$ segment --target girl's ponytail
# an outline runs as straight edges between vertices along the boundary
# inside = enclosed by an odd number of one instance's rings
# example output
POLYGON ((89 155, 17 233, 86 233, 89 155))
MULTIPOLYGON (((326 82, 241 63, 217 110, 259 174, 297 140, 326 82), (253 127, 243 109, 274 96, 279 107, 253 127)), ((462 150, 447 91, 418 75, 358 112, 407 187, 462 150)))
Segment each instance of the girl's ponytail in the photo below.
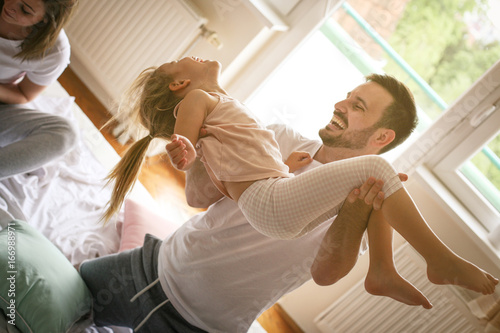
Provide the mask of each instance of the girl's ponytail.
POLYGON ((126 196, 130 191, 134 185, 137 179, 142 166, 144 162, 149 145, 153 137, 149 135, 134 143, 124 154, 124 155, 107 177, 107 184, 114 182, 114 186, 110 200, 107 204, 107 208, 101 219, 105 225, 121 207, 124 201, 126 196))
POLYGON ((105 126, 115 122, 120 123, 125 129, 124 135, 131 134, 132 138, 143 137, 132 145, 107 177, 107 184, 115 183, 107 208, 101 220, 106 224, 120 209, 126 196, 135 184, 144 161, 151 141, 154 137, 169 140, 175 127, 175 118, 173 114, 174 109, 181 99, 171 92, 168 87, 173 78, 157 70, 153 66, 143 71, 126 91, 115 115, 105 126), (144 136, 148 131, 149 135, 144 136))

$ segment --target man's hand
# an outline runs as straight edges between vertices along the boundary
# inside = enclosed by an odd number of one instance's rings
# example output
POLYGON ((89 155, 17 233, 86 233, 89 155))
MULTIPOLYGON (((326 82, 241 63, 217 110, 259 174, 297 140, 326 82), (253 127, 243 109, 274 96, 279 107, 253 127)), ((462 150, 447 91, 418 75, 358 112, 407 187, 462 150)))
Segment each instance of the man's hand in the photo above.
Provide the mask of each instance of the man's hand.
POLYGON ((169 157, 174 167, 179 170, 184 171, 189 170, 193 164, 196 158, 196 151, 190 140, 185 137, 180 135, 174 134, 171 138, 171 142, 166 145, 166 149, 169 157))
MULTIPOLYGON (((371 177, 358 189, 354 189, 348 196, 346 200, 351 204, 358 200, 362 200, 366 205, 371 206, 375 210, 380 210, 385 197, 385 194, 381 190, 384 184, 383 180, 377 180, 373 177, 371 177)), ((397 174, 402 182, 409 180, 408 179, 408 175, 401 173, 397 174)))
POLYGON ((199 133, 199 138, 202 138, 208 135, 208 132, 206 128, 205 127, 201 127, 199 133))
MULTIPOLYGON (((311 273, 314 280, 318 285, 330 285, 335 283, 349 273, 356 263, 363 234, 367 227, 368 221, 373 210, 380 209, 384 200, 384 194, 381 190, 383 186, 383 181, 370 176, 359 189, 353 189, 346 199, 336 218, 326 232, 311 268, 311 273)), ((406 181, 408 177, 404 174, 400 174, 399 177, 402 181, 406 181)))
POLYGON ((313 161, 313 159, 310 155, 309 153, 301 151, 294 151, 296 152, 292 152, 288 158, 285 162, 285 163, 289 168, 289 172, 292 173, 309 164, 313 161))

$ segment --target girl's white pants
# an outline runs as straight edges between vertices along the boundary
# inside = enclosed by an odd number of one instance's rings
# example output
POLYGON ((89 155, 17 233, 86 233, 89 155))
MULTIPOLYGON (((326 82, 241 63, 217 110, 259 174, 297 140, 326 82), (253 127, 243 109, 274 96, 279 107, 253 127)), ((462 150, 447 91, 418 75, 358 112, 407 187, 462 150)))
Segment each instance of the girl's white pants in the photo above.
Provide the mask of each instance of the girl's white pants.
POLYGON ((337 215, 345 199, 353 189, 358 188, 370 177, 383 180, 384 184, 382 190, 387 198, 403 186, 397 173, 389 162, 377 155, 368 155, 329 163, 313 169, 291 178, 273 178, 257 181, 248 188, 239 198, 238 205, 251 225, 260 232, 272 238, 291 239, 303 236, 323 222, 337 215))

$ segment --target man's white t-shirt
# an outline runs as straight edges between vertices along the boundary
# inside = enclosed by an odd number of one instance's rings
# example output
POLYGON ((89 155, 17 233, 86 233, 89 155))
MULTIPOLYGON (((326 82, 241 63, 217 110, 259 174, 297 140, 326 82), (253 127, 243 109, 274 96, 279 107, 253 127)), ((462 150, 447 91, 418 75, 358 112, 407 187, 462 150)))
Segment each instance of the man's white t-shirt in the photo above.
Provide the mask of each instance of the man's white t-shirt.
POLYGON ((54 46, 48 50, 43 58, 27 60, 24 61, 20 58, 13 57, 20 52, 20 46, 23 40, 11 40, 0 37, 0 84, 17 83, 26 75, 30 81, 38 85, 46 86, 56 81, 68 65, 70 61, 70 44, 64 30, 61 31, 54 46))
MULTIPOLYGON (((209 332, 246 332, 254 320, 281 297, 300 286, 311 278, 310 269, 320 244, 332 221, 327 221, 305 236, 294 240, 278 240, 262 235, 249 224, 234 201, 224 197, 205 212, 195 216, 185 223, 171 236, 164 240, 159 255, 159 278, 166 295, 177 310, 188 322, 209 332)), ((321 146, 321 142, 304 138, 298 133, 283 125, 274 125, 269 128, 274 130, 284 161, 293 151, 306 151, 313 157, 321 146)), ((300 170, 302 172, 321 164, 314 160, 310 165, 300 170)))

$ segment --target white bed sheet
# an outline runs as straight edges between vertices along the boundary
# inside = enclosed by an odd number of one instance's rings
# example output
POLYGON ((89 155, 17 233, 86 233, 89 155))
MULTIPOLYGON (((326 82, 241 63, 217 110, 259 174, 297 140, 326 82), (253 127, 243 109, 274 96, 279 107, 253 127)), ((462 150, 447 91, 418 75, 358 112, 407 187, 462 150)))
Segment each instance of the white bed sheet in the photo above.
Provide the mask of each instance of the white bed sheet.
MULTIPOLYGON (((110 193, 109 189, 103 187, 103 179, 106 173, 102 165, 94 158, 92 153, 81 139, 82 134, 80 130, 80 137, 75 148, 64 156, 31 173, 18 175, 0 182, 0 206, 2 210, 2 224, 14 219, 20 219, 28 222, 40 231, 62 251, 72 264, 79 264, 83 259, 109 254, 117 251, 119 242, 119 234, 113 222, 103 228, 98 222, 101 213, 110 193)), ((49 111, 70 119, 74 119, 72 112, 73 99, 69 97, 55 97, 41 96, 30 106, 45 112, 49 111)))
MULTIPOLYGON (((69 96, 63 88, 56 81, 44 94, 28 105, 41 111, 56 114, 72 120, 77 130, 79 139, 75 148, 62 157, 29 174, 17 175, 0 182, 0 225, 4 225, 13 219, 25 220, 40 231, 63 252, 73 265, 77 265, 86 259, 118 252, 122 218, 122 212, 117 216, 104 228, 98 222, 111 193, 111 189, 105 186, 105 176, 118 160, 119 156, 78 106, 74 102, 74 98, 69 96)), ((156 203, 139 181, 132 192, 131 197, 152 209, 157 209, 156 203)))

